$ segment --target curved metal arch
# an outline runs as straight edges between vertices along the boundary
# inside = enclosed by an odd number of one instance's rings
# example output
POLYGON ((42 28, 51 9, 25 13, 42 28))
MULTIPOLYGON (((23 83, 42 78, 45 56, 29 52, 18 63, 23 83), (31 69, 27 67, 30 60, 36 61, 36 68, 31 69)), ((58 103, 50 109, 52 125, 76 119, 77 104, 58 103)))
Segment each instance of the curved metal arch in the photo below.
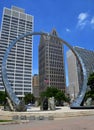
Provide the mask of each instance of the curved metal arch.
MULTIPOLYGON (((72 103, 70 106, 70 108, 80 108, 80 106, 84 98, 86 92, 87 86, 87 75, 85 66, 80 56, 79 55, 74 49, 71 45, 62 39, 61 39, 63 44, 64 44, 72 51, 75 56, 77 60, 80 65, 80 66, 82 73, 82 86, 80 87, 81 89, 79 92, 78 96, 77 97, 72 103)), ((59 37, 59 39, 60 39, 60 38, 59 37)))
POLYGON ((69 47, 69 49, 73 52, 77 59, 80 64, 83 74, 83 84, 82 89, 80 95, 81 95, 83 96, 78 96, 78 98, 79 99, 75 100, 75 102, 71 105, 75 107, 76 106, 80 106, 81 103, 83 99, 82 99, 84 95, 84 91, 86 91, 83 89, 86 89, 86 80, 87 80, 85 68, 80 58, 75 51, 72 46, 65 41, 60 38, 56 36, 54 36, 48 33, 40 32, 31 32, 24 34, 15 39, 9 46, 6 51, 2 62, 2 77, 5 88, 11 100, 15 106, 17 110, 20 106, 21 102, 17 96, 13 92, 11 85, 9 83, 6 71, 6 65, 8 56, 10 52, 13 47, 17 42, 25 37, 35 35, 43 35, 47 36, 54 37, 62 41, 62 44, 64 44, 69 47))

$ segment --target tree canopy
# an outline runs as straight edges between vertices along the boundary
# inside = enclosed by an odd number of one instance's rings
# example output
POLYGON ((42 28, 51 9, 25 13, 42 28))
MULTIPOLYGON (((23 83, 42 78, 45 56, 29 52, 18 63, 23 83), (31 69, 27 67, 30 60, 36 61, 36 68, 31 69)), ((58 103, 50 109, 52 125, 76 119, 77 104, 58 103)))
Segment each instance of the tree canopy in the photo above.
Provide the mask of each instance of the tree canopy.
POLYGON ((90 88, 92 90, 87 91, 85 95, 85 100, 89 99, 87 98, 92 98, 94 101, 94 72, 90 74, 88 78, 87 84, 90 88))
POLYGON ((94 72, 90 74, 88 80, 87 85, 90 86, 91 90, 93 90, 94 92, 94 72))
POLYGON ((4 105, 4 103, 6 99, 7 94, 3 91, 0 91, 0 104, 3 105, 4 105))
POLYGON ((32 103, 36 102, 35 101, 35 98, 33 94, 29 93, 27 94, 26 94, 24 98, 25 104, 32 103))
POLYGON ((89 99, 87 98, 92 98, 94 101, 94 91, 93 91, 89 90, 91 91, 86 92, 85 96, 85 100, 89 99))
POLYGON ((49 98, 50 97, 54 97, 55 99, 55 100, 59 101, 63 100, 61 101, 69 101, 68 97, 64 95, 66 94, 65 93, 59 89, 58 89, 55 87, 47 87, 47 89, 43 92, 42 92, 40 96, 41 98, 48 97, 49 98))

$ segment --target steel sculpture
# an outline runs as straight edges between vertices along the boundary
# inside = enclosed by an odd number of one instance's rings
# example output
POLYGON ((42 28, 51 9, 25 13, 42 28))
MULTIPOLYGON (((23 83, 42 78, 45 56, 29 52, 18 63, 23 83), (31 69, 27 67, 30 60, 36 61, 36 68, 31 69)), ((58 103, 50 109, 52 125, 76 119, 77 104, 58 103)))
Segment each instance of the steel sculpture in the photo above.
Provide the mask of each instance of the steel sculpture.
POLYGON ((72 103, 71 108, 73 107, 76 108, 74 107, 79 107, 82 102, 86 91, 87 85, 86 86, 87 77, 85 67, 81 59, 77 54, 73 48, 72 46, 62 39, 56 36, 52 35, 48 33, 40 32, 31 32, 24 34, 15 39, 9 46, 6 51, 2 62, 2 77, 5 88, 6 91, 9 97, 13 103, 14 107, 15 105, 15 110, 18 111, 23 111, 25 110, 25 106, 24 104, 22 108, 21 105, 22 107, 22 103, 19 99, 15 94, 12 89, 11 85, 9 83, 6 71, 6 67, 7 67, 6 65, 8 56, 10 52, 13 47, 17 42, 25 37, 35 35, 42 35, 40 36, 44 35, 49 37, 53 37, 58 39, 62 41, 62 44, 65 44, 68 48, 69 46, 69 49, 73 52, 77 59, 80 65, 82 71, 83 79, 83 84, 81 88, 82 88, 76 100, 72 103))

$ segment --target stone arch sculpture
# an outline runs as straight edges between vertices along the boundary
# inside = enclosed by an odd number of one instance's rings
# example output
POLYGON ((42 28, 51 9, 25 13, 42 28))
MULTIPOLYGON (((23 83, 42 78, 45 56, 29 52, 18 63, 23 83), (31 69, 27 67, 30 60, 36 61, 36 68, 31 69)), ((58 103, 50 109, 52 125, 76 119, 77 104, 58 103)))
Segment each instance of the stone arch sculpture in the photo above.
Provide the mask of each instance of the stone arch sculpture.
POLYGON ((22 103, 17 96, 13 92, 11 85, 10 85, 7 77, 6 68, 7 59, 10 52, 13 47, 17 42, 25 37, 35 35, 45 35, 49 37, 49 36, 51 37, 55 37, 63 42, 61 43, 64 44, 73 52, 77 59, 79 63, 82 70, 83 79, 83 83, 81 88, 82 88, 80 91, 78 96, 76 100, 71 104, 71 108, 73 108, 80 107, 80 106, 82 102, 86 91, 87 85, 86 86, 87 77, 85 68, 83 63, 81 59, 77 54, 73 48, 72 46, 62 39, 56 36, 54 36, 48 33, 40 32, 30 32, 25 34, 24 34, 15 39, 9 46, 6 51, 2 62, 2 77, 5 88, 7 93, 9 97, 13 103, 15 107, 15 108, 18 112, 19 110, 22 111, 25 110, 25 106, 24 105, 22 109, 21 104, 22 106, 22 103), (20 109, 21 106, 21 110, 20 109))

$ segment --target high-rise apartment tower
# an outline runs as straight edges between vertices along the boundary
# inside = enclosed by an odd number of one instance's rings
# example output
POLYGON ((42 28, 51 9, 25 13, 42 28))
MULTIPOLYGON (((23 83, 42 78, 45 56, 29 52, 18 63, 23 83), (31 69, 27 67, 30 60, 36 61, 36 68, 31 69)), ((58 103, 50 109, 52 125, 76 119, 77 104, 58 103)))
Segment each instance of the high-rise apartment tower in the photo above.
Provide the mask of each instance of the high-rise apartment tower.
MULTIPOLYGON (((12 49, 9 55, 7 62, 7 74, 9 82, 11 85, 13 90, 18 97, 24 97, 24 95, 28 93, 32 93, 32 38, 33 37, 29 36, 17 42, 15 46, 12 49)), ((14 6, 13 5, 11 9, 5 8, 4 7, 3 14, 1 28, 0 45, 0 86, 1 90, 4 86, 3 85, 1 71, 2 60, 4 56, 6 49, 13 40, 17 37, 25 33, 33 31, 34 17, 28 14, 26 14, 24 10, 20 8, 14 6)))

